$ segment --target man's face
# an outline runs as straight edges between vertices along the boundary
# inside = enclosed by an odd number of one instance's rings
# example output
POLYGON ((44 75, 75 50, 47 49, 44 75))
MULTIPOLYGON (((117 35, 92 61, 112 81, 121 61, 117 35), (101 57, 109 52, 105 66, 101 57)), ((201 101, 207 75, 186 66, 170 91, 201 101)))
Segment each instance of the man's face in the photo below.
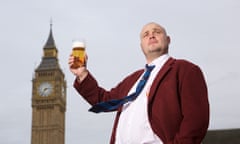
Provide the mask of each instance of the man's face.
POLYGON ((145 25, 142 30, 140 35, 141 41, 141 47, 144 53, 147 58, 151 57, 154 58, 158 57, 166 53, 168 53, 168 46, 170 42, 170 40, 169 36, 167 36, 165 29, 159 25, 155 23, 151 23, 146 25, 145 25))

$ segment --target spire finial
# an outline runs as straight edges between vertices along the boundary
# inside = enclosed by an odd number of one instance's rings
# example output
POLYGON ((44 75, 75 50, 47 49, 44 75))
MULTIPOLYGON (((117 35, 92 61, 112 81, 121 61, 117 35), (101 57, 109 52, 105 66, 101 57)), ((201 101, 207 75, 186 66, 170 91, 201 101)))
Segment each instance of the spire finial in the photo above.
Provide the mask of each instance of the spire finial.
POLYGON ((53 21, 51 17, 50 22, 50 29, 52 29, 53 21))

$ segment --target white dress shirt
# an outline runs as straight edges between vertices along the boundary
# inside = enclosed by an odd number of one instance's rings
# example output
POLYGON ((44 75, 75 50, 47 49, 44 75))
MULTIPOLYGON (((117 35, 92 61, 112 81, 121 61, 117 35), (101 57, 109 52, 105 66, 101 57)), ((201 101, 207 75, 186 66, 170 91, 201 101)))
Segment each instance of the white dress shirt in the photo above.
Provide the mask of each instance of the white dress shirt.
MULTIPOLYGON (((115 144, 163 144, 163 143, 159 137, 153 132, 149 122, 147 110, 147 104, 148 98, 147 96, 149 92, 151 85, 157 74, 165 62, 168 60, 169 56, 168 54, 165 54, 156 59, 150 64, 148 65, 155 65, 155 68, 153 69, 149 78, 141 93, 139 95, 134 101, 124 104, 122 112, 120 116, 116 132, 116 140, 115 144)), ((141 76, 134 85, 129 92, 128 95, 135 92, 136 88, 137 85, 142 76, 141 76)))

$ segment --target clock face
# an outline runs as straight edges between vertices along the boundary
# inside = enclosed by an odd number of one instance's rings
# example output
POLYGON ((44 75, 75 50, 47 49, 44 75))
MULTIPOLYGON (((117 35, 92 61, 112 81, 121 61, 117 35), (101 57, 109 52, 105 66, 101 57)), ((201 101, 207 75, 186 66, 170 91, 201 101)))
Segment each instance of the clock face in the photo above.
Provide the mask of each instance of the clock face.
POLYGON ((53 86, 48 82, 44 82, 40 84, 38 88, 38 91, 39 95, 45 97, 50 95, 53 90, 53 86))

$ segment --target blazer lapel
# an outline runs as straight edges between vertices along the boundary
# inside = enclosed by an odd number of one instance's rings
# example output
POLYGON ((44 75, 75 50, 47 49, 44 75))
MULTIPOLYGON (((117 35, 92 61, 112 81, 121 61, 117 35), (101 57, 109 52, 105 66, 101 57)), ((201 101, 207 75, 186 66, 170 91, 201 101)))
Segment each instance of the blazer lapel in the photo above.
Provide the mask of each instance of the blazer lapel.
POLYGON ((157 88, 166 74, 168 73, 171 68, 173 63, 174 63, 176 59, 175 59, 171 57, 167 60, 167 61, 159 71, 155 79, 154 80, 150 89, 149 98, 148 97, 149 101, 147 102, 150 102, 154 96, 157 89, 157 88))

